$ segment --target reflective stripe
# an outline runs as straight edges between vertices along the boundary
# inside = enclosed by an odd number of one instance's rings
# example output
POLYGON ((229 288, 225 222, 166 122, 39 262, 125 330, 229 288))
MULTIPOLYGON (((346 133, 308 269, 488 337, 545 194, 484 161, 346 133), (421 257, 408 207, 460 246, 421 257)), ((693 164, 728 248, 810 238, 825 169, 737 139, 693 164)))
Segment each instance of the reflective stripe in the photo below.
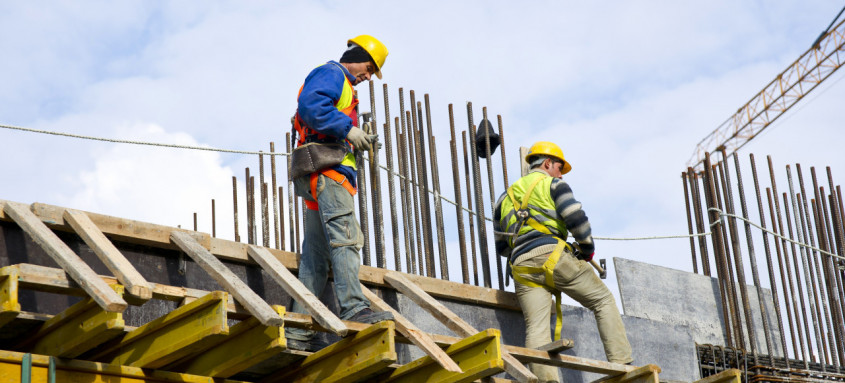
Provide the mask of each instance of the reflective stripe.
POLYGON ((500 227, 506 227, 512 235, 509 241, 509 245, 514 248, 519 237, 533 230, 565 239, 568 234, 567 229, 563 221, 557 219, 556 205, 549 192, 553 178, 544 173, 535 171, 515 182, 507 191, 508 198, 503 199, 500 206, 501 212, 500 227), (530 217, 519 217, 519 211, 526 211, 530 217))
POLYGON ((320 205, 316 202, 317 196, 317 184, 319 175, 321 174, 333 180, 343 186, 353 197, 357 192, 357 188, 353 187, 344 175, 332 169, 326 169, 319 172, 312 173, 311 175, 310 182, 311 194, 315 201, 304 200, 307 208, 311 210, 318 210, 320 205))

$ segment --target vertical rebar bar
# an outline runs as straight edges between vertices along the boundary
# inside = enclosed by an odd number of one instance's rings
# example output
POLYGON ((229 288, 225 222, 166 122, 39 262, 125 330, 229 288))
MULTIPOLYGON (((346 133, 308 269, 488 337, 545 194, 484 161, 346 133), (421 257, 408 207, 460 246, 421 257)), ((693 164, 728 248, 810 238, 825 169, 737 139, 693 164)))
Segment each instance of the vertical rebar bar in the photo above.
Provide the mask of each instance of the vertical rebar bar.
POLYGON ((247 222, 247 226, 248 244, 254 244, 253 231, 253 220, 252 213, 253 215, 251 192, 251 179, 250 174, 248 166, 245 170, 246 192, 246 205, 247 211, 246 216, 247 222))
MULTIPOLYGON (((725 217, 720 217, 723 225, 727 224, 727 227, 723 226, 722 235, 722 255, 721 260, 726 281, 729 302, 731 306, 735 333, 736 347, 745 349, 745 338, 742 323, 742 312, 740 308, 740 299, 736 290, 738 285, 744 288, 744 281, 738 284, 734 274, 733 262, 731 259, 732 248, 729 244, 729 228, 734 220, 729 220, 725 217)), ((715 189, 715 194, 718 208, 723 212, 727 211, 727 191, 723 163, 721 161, 713 166, 714 179, 716 180, 715 189), (723 195, 725 199, 723 203, 723 195)))
POLYGON ((424 236, 420 223, 425 218, 419 193, 419 181, 416 157, 416 148, 412 124, 411 111, 406 111, 407 127, 405 133, 408 144, 407 158, 409 159, 409 171, 408 175, 413 180, 408 184, 411 186, 413 198, 415 215, 414 226, 416 236, 416 251, 417 257, 418 275, 426 275, 425 267, 426 263, 426 259, 425 252, 423 248, 424 236))
POLYGON ((211 199, 211 211, 212 231, 212 237, 216 239, 216 214, 215 203, 215 199, 211 199))
MULTIPOLYGON (((379 170, 379 144, 374 144, 368 152, 370 159, 369 164, 370 172, 370 188, 372 207, 375 256, 377 268, 385 268, 386 263, 384 254, 385 250, 384 239, 384 225, 381 192, 381 174, 379 170)), ((372 122, 371 123, 372 134, 378 134, 378 126, 375 99, 374 81, 368 81, 369 86, 370 106, 372 122)))
POLYGON ((502 170, 504 189, 505 190, 510 187, 508 176, 506 158, 505 141, 503 133, 503 129, 502 116, 497 114, 497 120, 498 124, 499 134, 500 149, 502 161, 502 170))
POLYGON ((410 190, 410 184, 408 180, 407 161, 405 143, 406 143, 404 135, 400 131, 400 124, 397 117, 396 131, 397 143, 398 164, 400 175, 400 193, 402 197, 402 213, 404 228, 404 242, 406 254, 406 272, 410 274, 416 274, 416 262, 414 252, 414 230, 413 221, 414 207, 411 203, 410 190))
POLYGON ((429 94, 424 94, 424 99, 426 122, 429 140, 429 151, 431 164, 432 184, 434 192, 435 216, 438 246, 441 271, 441 279, 449 281, 448 260, 445 238, 443 214, 442 213, 442 203, 440 189, 439 168, 437 158, 436 142, 433 134, 431 118, 429 94))
POLYGON ((359 223, 363 236, 363 241, 362 254, 363 264, 368 266, 371 265, 370 258, 369 233, 369 220, 367 196, 367 184, 366 169, 364 157, 364 152, 356 148, 357 177, 359 213, 359 223))
MULTIPOLYGON (((789 365, 788 350, 784 331, 777 286, 775 280, 774 270, 768 238, 768 234, 766 231, 766 222, 758 179, 754 155, 750 153, 750 162, 756 197, 760 222, 763 229, 762 233, 764 248, 764 252, 766 256, 767 268, 772 294, 772 301, 777 321, 777 329, 781 337, 781 343, 785 361, 788 369, 789 365)), ((761 312, 764 313, 763 317, 767 319, 766 311, 762 309, 764 305, 763 295, 758 286, 758 299, 761 304, 761 312)), ((773 345, 767 343, 770 357, 770 365, 774 367, 774 362, 773 358, 774 354, 773 345)), ((770 331, 766 329, 767 342, 772 343, 770 331)), ((747 236, 747 241, 751 247, 752 240, 749 233, 747 236)), ((746 229, 750 230, 748 223, 746 221, 746 229)), ((739 170, 737 170, 739 180, 739 170)), ((772 226, 775 226, 773 221, 772 226)))
POLYGON ((487 242, 486 223, 484 210, 483 193, 481 186, 480 172, 477 153, 475 145, 476 139, 472 107, 472 103, 467 101, 467 108, 469 127, 468 126, 473 172, 473 176, 477 214, 476 213, 479 233, 479 243, 482 268, 484 279, 484 286, 489 288, 492 287, 490 264, 489 250, 487 242))
MULTIPOLYGON (((839 319, 837 322, 840 327, 840 338, 837 343, 840 347, 840 363, 845 365, 845 287, 842 280, 841 275, 837 270, 837 264, 840 262, 831 258, 831 263, 833 278, 835 285, 833 294, 838 300, 838 304, 839 319)), ((835 241, 836 254, 843 255, 845 248, 842 223, 839 218, 843 215, 836 202, 836 194, 831 169, 828 165, 826 169, 831 193, 829 197, 830 201, 830 211, 833 234, 835 241)))
POLYGON ((454 193, 456 204, 456 214, 458 229, 458 238, 461 261, 463 284, 470 284, 467 255, 465 240, 466 241, 464 229, 464 220, 460 182, 460 178, 458 162, 457 147, 455 128, 453 105, 451 102, 448 106, 450 130, 451 137, 450 144, 450 151, 452 163, 454 193))
MULTIPOLYGON (((832 314, 833 312, 832 306, 829 310, 828 301, 829 297, 828 269, 821 264, 826 264, 827 256, 820 253, 814 257, 815 270, 818 277, 820 294, 823 307, 824 322, 826 323, 827 339, 829 346, 829 358, 838 372, 839 368, 838 357, 836 347, 833 338, 833 334, 835 333, 832 314)), ((817 231, 819 247, 822 251, 827 251, 827 237, 824 231, 823 214, 820 209, 821 209, 823 199, 820 193, 815 168, 811 166, 810 170, 813 187, 815 202, 811 201, 815 206, 811 206, 813 213, 813 222, 817 231)), ((808 228, 811 227, 808 218, 808 228)))
POLYGON ((252 223, 253 231, 253 244, 258 244, 258 218, 255 211, 258 207, 256 201, 256 183, 255 176, 250 176, 250 194, 252 198, 251 209, 252 217, 253 225, 252 223))
POLYGON ((281 219, 277 220, 280 235, 279 237, 280 241, 278 244, 278 249, 285 250, 285 230, 284 209, 283 205, 284 199, 284 189, 282 186, 278 186, 278 195, 280 196, 278 200, 278 209, 281 214, 281 219))
POLYGON ((386 160, 387 167, 389 171, 387 175, 390 212, 391 216, 391 230, 393 243, 394 261, 394 270, 401 271, 401 259, 399 225, 397 214, 394 173, 393 153, 392 144, 392 134, 390 126, 390 112, 389 105, 388 88, 387 84, 383 84, 384 109, 385 117, 384 135, 386 160))
POLYGON ((708 215, 712 235, 711 239, 714 249, 714 257, 716 261, 717 270, 723 314, 723 319, 725 327, 726 343, 727 346, 732 346, 735 323, 732 323, 731 306, 727 303, 730 301, 729 296, 729 287, 725 284, 729 282, 725 275, 723 258, 722 253, 723 249, 722 238, 723 222, 719 213, 713 209, 718 209, 716 200, 716 182, 714 178, 714 172, 710 160, 710 154, 705 151, 704 178, 705 192, 707 197, 708 215))
POLYGON ((426 267, 427 265, 426 275, 433 278, 437 275, 435 266, 433 236, 431 225, 432 210, 430 202, 428 176, 428 166, 425 157, 426 150, 423 123, 422 108, 421 103, 416 101, 415 96, 415 92, 411 89, 410 96, 413 121, 413 131, 415 142, 416 156, 420 187, 421 204, 424 214, 424 219, 421 225, 424 236, 426 267))
MULTIPOLYGON (((813 290, 812 281, 809 275, 809 268, 806 249, 804 246, 800 246, 800 249, 805 281, 811 313, 811 318, 813 322, 817 342, 816 344, 820 351, 821 340, 818 336, 819 325, 815 314, 816 310, 813 299, 809 295, 813 290)), ((794 188, 792 180, 792 176, 789 165, 786 166, 788 184, 792 202, 793 214, 795 218, 796 232, 798 238, 798 242, 805 243, 800 221, 803 217, 799 212, 799 205, 794 188)), ((812 343, 808 337, 808 348, 812 350, 812 343)), ((811 360, 815 362, 814 356, 812 351, 810 353, 811 360)))
MULTIPOLYGON (((287 164, 286 171, 288 182, 288 209, 289 231, 290 251, 293 252, 298 253, 297 248, 298 244, 297 243, 295 214, 296 216, 294 201, 294 192, 293 181, 290 177, 291 163, 292 156, 288 155, 286 159, 287 164)), ((286 132, 286 149, 288 154, 292 153, 291 138, 291 134, 286 132)))
MULTIPOLYGON (((834 329, 833 333, 834 339, 830 343, 836 347, 837 357, 833 359, 836 361, 837 368, 845 364, 845 339, 845 329, 845 320, 841 308, 841 298, 838 292, 840 291, 836 277, 833 257, 826 255, 824 265, 825 272, 831 308, 831 321, 834 329)), ((822 198, 821 210, 823 213, 822 218, 824 222, 825 235, 828 240, 827 251, 835 254, 836 248, 831 219, 833 210, 832 206, 828 206, 828 199, 832 200, 832 195, 827 195, 828 198, 822 198)), ((823 197, 824 197, 824 187, 820 187, 820 191, 823 197)))
POLYGON ((195 232, 198 231, 197 218, 197 214, 195 211, 193 214, 193 229, 195 232))
POLYGON ((411 123, 404 105, 404 90, 400 87, 398 90, 399 95, 400 117, 402 134, 397 129, 397 135, 401 148, 403 180, 405 191, 406 204, 403 210, 403 215, 408 215, 406 227, 406 247, 408 251, 410 261, 408 264, 409 273, 414 274, 422 275, 422 263, 417 268, 419 255, 417 242, 418 236, 418 215, 417 211, 418 207, 416 193, 416 189, 412 182, 414 171, 413 165, 410 153, 413 149, 412 140, 409 130, 411 123))
MULTIPOLYGON (((806 314, 806 308, 800 270, 801 266, 798 260, 800 250, 796 249, 795 244, 790 242, 790 246, 792 258, 792 265, 795 270, 795 285, 797 288, 797 294, 792 293, 798 296, 798 300, 794 305, 796 313, 796 321, 800 312, 803 323, 803 328, 798 332, 802 334, 801 342, 802 348, 802 353, 806 353, 804 356, 805 369, 809 369, 809 362, 815 363, 815 357, 812 349, 811 332, 806 314), (806 349, 803 347, 806 343, 806 349)), ((786 233, 791 240, 795 240, 792 225, 792 216, 789 211, 790 204, 788 195, 785 191, 783 194, 784 208, 784 215, 786 218, 786 233)), ((798 210, 793 206, 796 211, 798 210)))
MULTIPOLYGON (((699 188, 698 176, 692 167, 688 167, 687 171, 688 179, 690 186, 690 190, 692 197, 696 226, 699 233, 706 233, 712 229, 705 227, 701 206, 701 192, 699 188)), ((709 251, 708 250, 707 241, 705 236, 699 236, 698 239, 699 248, 701 255, 702 272, 707 276, 711 276, 710 269, 709 251)))
POLYGON ((237 186, 237 181, 236 176, 232 176, 233 192, 233 211, 234 233, 234 238, 236 242, 240 242, 240 237, 238 227, 238 209, 237 186))
MULTIPOLYGON (((777 255, 780 274, 780 279, 783 290, 784 301, 784 305, 787 316, 790 333, 790 337, 793 348, 793 355, 795 359, 799 359, 798 346, 796 340, 795 331, 790 304, 789 290, 786 284, 787 279, 784 270, 783 259, 781 251, 780 242, 777 238, 773 238, 777 255)), ((771 222, 772 220, 772 231, 778 234, 778 225, 776 221, 772 196, 770 188, 766 188, 771 222)), ((783 344, 784 356, 787 366, 789 365, 789 354, 786 345, 786 337, 785 330, 782 325, 780 305, 776 304, 777 312, 781 326, 781 336, 783 344)), ((774 276, 770 278, 772 286, 776 285, 774 276)), ((775 293, 773 288, 773 294, 776 300, 778 299, 775 293)))
POLYGON ((686 213, 687 219, 690 244, 693 269, 694 273, 698 274, 698 270, 695 247, 695 240, 692 223, 692 216, 690 210, 690 195, 688 185, 687 176, 687 172, 681 172, 681 177, 684 190, 685 200, 686 213))
POLYGON ((466 131, 462 131, 463 151, 465 170, 465 174, 467 193, 467 207, 469 211, 470 244, 474 277, 474 283, 476 286, 480 286, 479 279, 477 258, 476 249, 475 234, 473 216, 474 212, 472 204, 472 193, 469 161, 468 157, 467 138, 466 131))
POLYGON ((259 184, 260 190, 261 208, 262 240, 262 245, 265 247, 269 247, 269 231, 268 208, 268 202, 266 186, 264 178, 264 156, 263 151, 259 151, 259 184))
MULTIPOLYGON (((487 175, 491 210, 495 207, 496 199, 494 188, 494 184, 492 164, 492 156, 490 144, 490 134, 485 131, 485 162, 487 166, 487 170, 488 176, 487 175)), ((501 258, 497 255, 490 259, 496 263, 499 290, 504 290, 504 280, 502 262, 501 258)), ((487 117, 487 106, 482 107, 483 121, 487 121, 487 128, 492 130, 492 123, 490 123, 487 117)))
POLYGON ((281 249, 280 240, 279 208, 278 208, 280 201, 277 192, 277 182, 276 161, 276 157, 274 145, 274 142, 270 142, 271 175, 272 195, 273 199, 272 201, 274 218, 273 219, 275 246, 276 249, 281 249))

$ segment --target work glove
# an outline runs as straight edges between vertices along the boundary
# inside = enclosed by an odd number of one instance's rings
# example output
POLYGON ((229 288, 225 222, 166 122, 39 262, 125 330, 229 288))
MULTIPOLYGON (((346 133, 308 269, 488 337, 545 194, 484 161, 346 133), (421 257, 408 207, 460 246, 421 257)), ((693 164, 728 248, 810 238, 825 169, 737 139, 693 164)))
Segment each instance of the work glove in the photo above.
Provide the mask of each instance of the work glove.
POLYGON ((576 255, 577 259, 582 260, 588 262, 592 261, 594 254, 594 252, 587 255, 587 254, 582 253, 578 252, 576 255))
POLYGON ((366 135, 364 131, 357 127, 353 126, 347 134, 346 139, 354 146, 356 150, 369 150, 371 141, 370 136, 366 135))
POLYGON ((377 149, 381 149, 381 143, 378 142, 378 134, 373 134, 374 130, 371 121, 367 121, 362 124, 362 129, 367 135, 367 139, 370 141, 371 145, 377 149))

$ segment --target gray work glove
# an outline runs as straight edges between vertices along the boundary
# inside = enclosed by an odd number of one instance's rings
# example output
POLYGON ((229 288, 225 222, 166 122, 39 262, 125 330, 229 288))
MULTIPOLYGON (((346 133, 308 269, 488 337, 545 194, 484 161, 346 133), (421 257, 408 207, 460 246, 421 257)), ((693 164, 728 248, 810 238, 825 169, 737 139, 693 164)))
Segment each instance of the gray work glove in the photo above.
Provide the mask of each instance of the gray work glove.
POLYGON ((361 129, 357 127, 353 126, 347 134, 346 139, 354 146, 356 150, 369 150, 371 141, 368 135, 361 129))
POLYGON ((372 122, 368 121, 362 124, 362 130, 367 134, 367 138, 375 149, 381 149, 381 143, 378 142, 378 134, 373 134, 374 130, 372 126, 372 122))

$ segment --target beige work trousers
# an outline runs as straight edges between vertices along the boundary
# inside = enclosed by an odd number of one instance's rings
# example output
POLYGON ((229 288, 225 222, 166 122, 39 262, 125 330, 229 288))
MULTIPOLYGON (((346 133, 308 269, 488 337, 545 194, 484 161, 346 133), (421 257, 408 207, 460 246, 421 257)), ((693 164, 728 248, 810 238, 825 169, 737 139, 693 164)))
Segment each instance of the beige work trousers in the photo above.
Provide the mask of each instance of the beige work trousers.
MULTIPOLYGON (((623 323, 613 295, 593 270, 592 266, 587 262, 577 259, 565 249, 554 269, 554 282, 556 289, 564 293, 594 313, 598 329, 608 361, 618 363, 629 363, 633 361, 631 347, 628 341, 623 323)), ((526 334, 525 347, 535 348, 551 342, 551 323, 550 318, 553 307, 553 294, 544 288, 529 287, 516 282, 515 290, 524 315, 526 326, 526 334)), ((558 367, 530 363, 529 367, 541 382, 559 382, 558 367)), ((515 266, 541 267, 551 253, 519 261, 515 266)), ((523 275, 527 280, 543 285, 546 281, 543 273, 523 275)))

